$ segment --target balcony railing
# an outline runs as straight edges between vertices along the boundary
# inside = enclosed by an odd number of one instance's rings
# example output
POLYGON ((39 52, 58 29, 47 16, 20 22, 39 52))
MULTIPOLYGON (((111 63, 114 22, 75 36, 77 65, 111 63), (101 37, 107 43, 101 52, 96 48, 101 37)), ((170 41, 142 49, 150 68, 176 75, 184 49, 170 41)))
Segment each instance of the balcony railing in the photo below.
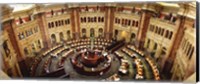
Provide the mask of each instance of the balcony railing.
POLYGON ((172 25, 176 25, 175 22, 171 22, 171 21, 158 18, 150 18, 153 20, 160 23, 162 22, 163 23, 171 24, 172 25))
POLYGON ((24 23, 16 25, 18 26, 16 27, 22 27, 27 25, 31 25, 37 23, 37 21, 35 20, 30 20, 32 21, 28 21, 24 23))

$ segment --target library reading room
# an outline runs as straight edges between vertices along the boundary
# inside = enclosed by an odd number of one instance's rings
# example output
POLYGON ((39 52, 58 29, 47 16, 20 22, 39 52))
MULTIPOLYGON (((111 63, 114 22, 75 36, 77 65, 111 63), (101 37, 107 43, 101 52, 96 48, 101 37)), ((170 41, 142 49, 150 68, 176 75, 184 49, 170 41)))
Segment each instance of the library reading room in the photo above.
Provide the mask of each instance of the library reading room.
POLYGON ((157 2, 153 3, 149 2, 132 2, 128 3, 68 3, 46 4, 42 3, 34 4, 2 4, 1 9, 0 53, 1 55, 0 66, 0 79, 32 79, 73 80, 87 80, 110 81, 163 81, 194 82, 196 81, 196 15, 196 2, 157 2))

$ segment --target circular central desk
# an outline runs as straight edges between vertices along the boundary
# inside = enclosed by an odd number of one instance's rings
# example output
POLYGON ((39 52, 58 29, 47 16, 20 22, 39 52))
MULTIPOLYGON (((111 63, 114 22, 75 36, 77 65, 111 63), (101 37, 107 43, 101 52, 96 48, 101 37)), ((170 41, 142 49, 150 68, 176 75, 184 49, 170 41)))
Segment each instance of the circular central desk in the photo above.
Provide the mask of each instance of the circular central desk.
POLYGON ((83 52, 81 52, 75 56, 76 57, 70 59, 71 63, 72 64, 74 69, 80 74, 93 76, 100 75, 104 73, 110 68, 111 64, 111 58, 109 55, 105 56, 96 54, 101 52, 99 52, 90 50, 89 51, 83 52))

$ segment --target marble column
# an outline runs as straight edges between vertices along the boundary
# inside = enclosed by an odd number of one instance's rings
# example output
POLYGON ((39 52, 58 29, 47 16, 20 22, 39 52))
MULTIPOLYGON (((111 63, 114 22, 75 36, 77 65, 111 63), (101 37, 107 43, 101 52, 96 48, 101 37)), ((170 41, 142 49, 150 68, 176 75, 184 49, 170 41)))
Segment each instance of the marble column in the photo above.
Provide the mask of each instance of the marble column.
POLYGON ((139 22, 140 22, 139 27, 139 29, 137 35, 135 36, 137 36, 136 40, 137 38, 137 42, 138 46, 137 44, 136 47, 142 50, 145 48, 143 48, 146 36, 146 31, 147 33, 149 22, 150 24, 150 19, 152 15, 152 12, 148 10, 142 10, 141 18, 139 22))
POLYGON ((11 19, 7 21, 2 23, 4 25, 2 25, 5 31, 6 29, 9 34, 8 35, 8 36, 10 40, 10 42, 14 49, 17 54, 17 60, 20 61, 25 59, 25 58, 22 54, 22 52, 20 52, 20 48, 18 47, 20 47, 17 40, 18 37, 15 35, 17 35, 15 31, 16 27, 16 25, 14 19, 11 19))
POLYGON ((164 71, 161 71, 165 74, 170 74, 170 72, 166 72, 166 71, 170 71, 172 67, 174 61, 176 57, 176 54, 177 50, 181 43, 184 33, 185 27, 184 29, 186 17, 185 16, 181 16, 180 15, 179 20, 177 31, 178 32, 174 33, 174 38, 171 46, 169 47, 171 47, 169 51, 168 57, 164 58, 162 63, 161 66, 163 69, 162 70, 164 71))
POLYGON ((70 11, 71 15, 70 13, 70 20, 71 26, 72 30, 71 28, 72 32, 71 30, 72 36, 72 38, 76 39, 77 35, 76 37, 76 26, 75 21, 76 23, 75 19, 76 15, 75 17, 75 8, 71 8, 70 11))
POLYGON ((105 7, 105 22, 104 33, 104 37, 107 39, 111 39, 113 34, 113 30, 114 22, 115 12, 116 8, 114 7, 105 7))
POLYGON ((45 13, 41 13, 43 12, 39 13, 36 15, 38 21, 38 25, 41 32, 42 39, 42 43, 44 48, 50 48, 51 46, 51 42, 50 37, 48 31, 47 23, 45 13))

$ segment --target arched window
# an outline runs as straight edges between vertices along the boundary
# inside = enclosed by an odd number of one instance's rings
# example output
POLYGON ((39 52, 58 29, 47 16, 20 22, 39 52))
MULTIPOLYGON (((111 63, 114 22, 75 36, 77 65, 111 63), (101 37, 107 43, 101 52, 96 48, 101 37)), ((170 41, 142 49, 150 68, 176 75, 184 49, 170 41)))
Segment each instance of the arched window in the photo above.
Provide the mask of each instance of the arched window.
POLYGON ((31 36, 33 33, 33 29, 30 29, 31 36))
POLYGON ((128 26, 132 25, 131 24, 131 20, 128 20, 128 26))
POLYGON ((48 27, 51 28, 51 23, 48 23, 48 27))
POLYGON ((87 20, 85 16, 84 18, 84 22, 88 21, 87 20))
POLYGON ((126 18, 125 20, 125 25, 129 24, 128 23, 128 20, 126 18))
POLYGON ((182 50, 184 51, 187 44, 187 40, 184 41, 186 42, 184 42, 182 50))
POLYGON ((29 36, 29 32, 27 30, 25 31, 27 38, 29 36))
POLYGON ((122 19, 122 25, 124 25, 125 21, 126 20, 122 19))
POLYGON ((189 45, 189 42, 187 42, 184 48, 184 52, 185 54, 187 50, 189 45))
POLYGON ((135 33, 132 33, 131 36, 130 41, 132 42, 135 38, 136 37, 135 33))
POLYGON ((10 50, 8 46, 7 41, 4 41, 3 44, 3 48, 5 51, 6 56, 8 57, 10 53, 10 50))
POLYGON ((84 18, 81 17, 81 23, 84 22, 84 18))
POLYGON ((154 48, 155 51, 157 48, 157 43, 155 43, 154 48))
POLYGON ((54 45, 56 42, 56 38, 55 34, 52 34, 51 36, 51 40, 54 45))
POLYGON ((23 31, 21 35, 20 34, 21 39, 24 39, 25 37, 25 35, 23 31))
POLYGON ((56 28, 58 26, 58 22, 56 20, 55 22, 56 28))
POLYGON ((68 19, 68 24, 70 24, 70 19, 68 19))
POLYGON ((94 23, 93 18, 94 17, 90 17, 92 23, 93 21, 94 23))
POLYGON ((118 35, 118 30, 115 30, 115 35, 118 35))
POLYGON ((59 22, 59 26, 61 26, 61 21, 59 19, 58 24, 59 22))
POLYGON ((53 29, 54 25, 54 22, 51 22, 51 26, 53 29))
POLYGON ((95 33, 94 28, 91 28, 90 31, 90 37, 94 37, 95 35, 95 33))
POLYGON ((154 24, 153 26, 152 24, 152 32, 156 31, 154 30, 155 28, 154 24))
POLYGON ((29 54, 28 50, 25 46, 24 50, 24 54, 27 55, 29 54))
POLYGON ((100 38, 103 37, 103 29, 101 28, 99 28, 99 32, 98 30, 99 36, 100 38))
POLYGON ((161 31, 161 35, 162 37, 164 33, 164 29, 162 29, 161 31))
POLYGON ((166 55, 166 48, 164 46, 162 49, 161 55, 164 56, 166 55))
POLYGON ((88 22, 90 22, 90 17, 88 17, 88 22))
POLYGON ((98 22, 101 22, 101 18, 99 16, 98 18, 98 22))
POLYGON ((117 23, 118 19, 116 17, 115 19, 115 23, 117 23))
POLYGON ((114 34, 114 39, 117 40, 118 32, 118 30, 116 28, 114 34))
POLYGON ((68 20, 65 20, 65 24, 67 25, 68 24, 68 20))
POLYGON ((86 38, 86 29, 84 27, 82 30, 82 37, 85 38, 86 38))
POLYGON ((18 37, 20 41, 21 39, 21 34, 19 32, 18 37))
POLYGON ((41 48, 41 43, 39 39, 38 42, 38 47, 41 48))
POLYGON ((94 18, 94 22, 97 22, 97 20, 95 16, 94 18))
POLYGON ((70 40, 71 39, 70 30, 68 30, 67 33, 68 40, 70 40))
POLYGON ((158 33, 160 36, 161 32, 161 28, 159 27, 158 33))
POLYGON ((150 40, 149 38, 147 41, 147 48, 149 48, 150 40))
POLYGON ((101 20, 101 22, 104 22, 104 17, 102 17, 101 20))
POLYGON ((35 52, 35 47, 33 43, 32 46, 32 51, 35 52))
POLYGON ((187 51, 187 54, 185 55, 189 56, 189 53, 192 47, 192 45, 190 43, 187 51))
POLYGON ((118 19, 118 24, 120 24, 121 23, 121 19, 118 19))
POLYGON ((193 54, 194 50, 194 46, 193 46, 189 55, 189 60, 190 60, 193 54))
POLYGON ((158 32, 158 26, 156 26, 155 34, 156 33, 158 32))
POLYGON ((165 36, 167 39, 169 31, 167 29, 165 36))
POLYGON ((60 39, 60 41, 64 41, 64 37, 63 32, 61 32, 59 33, 60 39))
POLYGON ((61 25, 64 25, 64 21, 62 19, 61 21, 61 25))
POLYGON ((136 27, 140 26, 139 25, 138 21, 136 21, 136 27))
POLYGON ((173 35, 173 32, 171 30, 170 33, 169 39, 171 39, 173 35))
POLYGON ((186 42, 186 40, 187 39, 183 38, 181 46, 182 48, 183 49, 186 42))
POLYGON ((132 21, 132 26, 135 26, 135 20, 132 21))

